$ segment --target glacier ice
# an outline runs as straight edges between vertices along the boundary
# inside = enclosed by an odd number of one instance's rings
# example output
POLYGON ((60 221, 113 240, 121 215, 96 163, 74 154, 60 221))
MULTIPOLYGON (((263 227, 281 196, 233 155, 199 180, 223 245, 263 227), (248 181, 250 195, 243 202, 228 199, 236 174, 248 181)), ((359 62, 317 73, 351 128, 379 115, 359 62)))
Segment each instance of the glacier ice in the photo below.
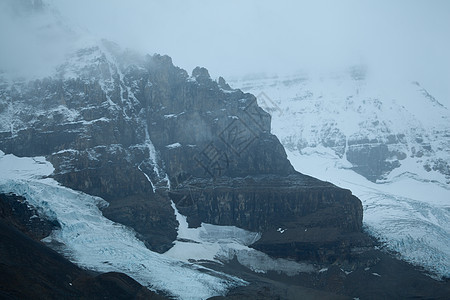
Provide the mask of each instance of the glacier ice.
POLYGON ((362 176, 348 169, 342 168, 338 158, 334 160, 328 156, 324 156, 319 153, 311 153, 305 156, 295 151, 287 150, 288 158, 296 169, 304 173, 333 183, 341 187, 347 188, 362 201, 364 212, 363 223, 366 230, 385 244, 388 250, 397 252, 402 259, 425 268, 438 276, 450 277, 450 190, 445 186, 418 181, 416 178, 402 177, 393 182, 381 184, 372 183, 362 176))
POLYGON ((50 242, 54 240, 65 245, 62 252, 72 261, 82 267, 102 272, 115 271, 126 273, 144 285, 154 290, 162 290, 177 298, 184 299, 204 299, 212 296, 225 294, 228 289, 232 287, 246 284, 246 282, 238 278, 194 264, 150 251, 143 243, 135 237, 135 233, 125 226, 112 222, 104 217, 98 207, 105 204, 103 199, 89 195, 60 186, 57 182, 47 176, 53 172, 53 166, 42 157, 28 158, 20 158, 0 152, 0 191, 4 193, 15 193, 25 197, 29 203, 37 208, 50 219, 58 221, 61 225, 61 229, 53 232, 45 241, 50 242))

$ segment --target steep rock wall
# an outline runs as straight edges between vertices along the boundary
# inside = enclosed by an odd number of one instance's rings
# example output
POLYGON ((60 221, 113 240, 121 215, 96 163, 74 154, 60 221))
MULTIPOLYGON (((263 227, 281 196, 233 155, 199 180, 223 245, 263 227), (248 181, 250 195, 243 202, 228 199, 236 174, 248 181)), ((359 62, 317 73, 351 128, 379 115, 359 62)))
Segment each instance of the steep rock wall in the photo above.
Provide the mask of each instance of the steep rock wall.
POLYGON ((234 225, 263 233, 263 241, 279 228, 315 228, 322 231, 336 230, 343 235, 361 231, 362 211, 360 201, 345 190, 295 172, 288 160, 283 147, 276 137, 270 133, 271 116, 259 107, 254 96, 230 88, 223 79, 213 81, 205 68, 196 68, 190 76, 183 70, 174 66, 169 57, 157 55, 143 57, 95 47, 78 51, 66 64, 60 67, 55 77, 29 82, 17 82, 11 85, 2 84, 0 110, 0 150, 20 156, 46 155, 55 167, 54 178, 64 185, 105 199, 110 205, 102 210, 109 219, 133 227, 150 249, 164 253, 176 238, 177 223, 170 201, 174 199, 178 208, 187 215, 192 226, 205 222, 223 225, 234 225), (190 186, 195 186, 195 191, 191 191, 190 186))

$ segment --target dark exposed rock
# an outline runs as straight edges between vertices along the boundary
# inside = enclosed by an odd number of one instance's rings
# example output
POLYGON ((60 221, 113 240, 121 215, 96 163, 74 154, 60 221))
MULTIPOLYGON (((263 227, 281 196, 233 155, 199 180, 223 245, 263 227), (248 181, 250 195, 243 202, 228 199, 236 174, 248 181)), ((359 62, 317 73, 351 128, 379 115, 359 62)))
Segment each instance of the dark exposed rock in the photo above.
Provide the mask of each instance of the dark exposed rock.
POLYGON ((60 227, 59 223, 56 221, 51 221, 42 216, 40 212, 26 202, 26 198, 12 194, 0 194, 0 218, 9 224, 17 228, 35 240, 40 240, 46 237, 54 230, 60 227))
POLYGON ((0 299, 31 299, 37 297, 41 299, 166 299, 150 291, 125 274, 117 273, 92 274, 77 267, 59 254, 45 246, 38 241, 47 235, 58 226, 52 222, 36 216, 38 212, 33 207, 28 207, 23 198, 15 195, 0 194, 0 299))
MULTIPOLYGON (((230 88, 223 79, 213 81, 205 68, 194 68, 191 77, 183 70, 172 65, 171 57, 158 55, 142 57, 119 53, 117 49, 106 44, 115 58, 111 59, 97 47, 80 50, 67 63, 59 68, 58 76, 26 83, 19 83, 3 91, 4 97, 2 114, 11 118, 11 125, 0 132, 0 150, 22 156, 46 155, 55 167, 54 178, 64 185, 105 199, 109 204, 102 212, 112 220, 133 227, 150 249, 164 253, 176 238, 177 223, 170 200, 175 200, 177 207, 188 216, 191 226, 196 226, 203 222, 225 225, 232 225, 263 232, 259 248, 273 255, 306 258, 330 259, 330 255, 299 254, 295 247, 289 250, 278 250, 296 242, 308 244, 309 234, 293 238, 288 234, 277 236, 271 233, 284 226, 293 232, 295 228, 309 228, 327 237, 322 243, 316 239, 309 247, 333 248, 348 236, 361 230, 362 212, 360 201, 349 192, 295 172, 288 160, 284 149, 276 137, 270 133, 271 116, 258 106, 254 96, 230 88), (190 196, 186 187, 197 186, 190 196)), ((341 252, 333 249, 335 258, 341 252)))
POLYGON ((187 220, 191 226, 199 226, 201 221, 222 225, 233 225, 253 231, 262 232, 262 238, 252 246, 275 257, 288 257, 300 260, 333 261, 345 255, 350 255, 351 248, 360 242, 357 233, 361 230, 362 222, 362 206, 348 190, 338 189, 333 185, 299 173, 283 177, 271 175, 261 176, 249 176, 242 178, 192 179, 168 193, 177 205, 180 212, 188 216, 187 220))
POLYGON ((248 176, 244 178, 237 177, 233 178, 222 177, 215 180, 209 179, 191 179, 168 193, 180 209, 186 211, 190 217, 192 210, 203 221, 225 225, 234 225, 254 231, 262 231, 272 228, 277 228, 289 222, 301 222, 304 217, 329 208, 337 212, 342 209, 342 213, 336 213, 334 218, 325 220, 317 218, 313 224, 311 219, 305 222, 316 226, 330 226, 342 229, 345 233, 361 230, 362 209, 361 205, 354 205, 354 198, 350 191, 336 188, 333 184, 327 183, 305 175, 298 173, 284 177, 272 175, 262 176, 248 176), (204 208, 214 208, 209 210, 204 208))
POLYGON ((0 279, 0 299, 30 299, 38 297, 42 299, 160 299, 166 299, 150 291, 123 273, 109 273, 94 275, 80 269, 54 251, 27 237, 15 229, 5 224, 4 220, 0 220, 1 237, 0 250, 1 264, 0 279))
POLYGON ((352 170, 362 175, 368 179, 375 182, 378 179, 383 179, 384 175, 401 165, 400 161, 406 158, 406 153, 400 150, 405 146, 404 136, 398 135, 387 135, 383 141, 364 139, 350 139, 348 142, 348 148, 346 154, 347 160, 353 164, 352 170))
POLYGON ((364 176, 371 181, 375 181, 381 178, 385 174, 400 166, 399 160, 387 160, 393 157, 393 153, 390 153, 387 145, 376 143, 374 144, 369 144, 350 146, 347 152, 347 160, 353 164, 352 170, 364 176))
POLYGON ((219 77, 218 81, 218 85, 221 89, 231 91, 232 89, 228 83, 227 83, 223 77, 219 77))

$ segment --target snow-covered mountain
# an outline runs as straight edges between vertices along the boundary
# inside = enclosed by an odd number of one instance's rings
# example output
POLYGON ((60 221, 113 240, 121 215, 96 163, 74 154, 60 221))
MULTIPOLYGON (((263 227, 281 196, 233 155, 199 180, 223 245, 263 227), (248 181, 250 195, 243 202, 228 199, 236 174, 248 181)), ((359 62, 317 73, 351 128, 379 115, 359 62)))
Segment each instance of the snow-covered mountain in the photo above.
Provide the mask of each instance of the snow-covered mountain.
MULTIPOLYGON (((441 120, 428 120, 420 132, 410 131, 417 122, 414 111, 404 114, 409 123, 405 125, 397 118, 400 104, 390 103, 392 120, 384 119, 384 101, 360 97, 364 83, 362 70, 353 69, 352 78, 328 79, 333 86, 330 104, 324 103, 323 84, 300 77, 244 81, 234 84, 259 94, 259 98, 231 87, 221 78, 213 81, 205 68, 196 67, 191 74, 173 64, 169 55, 140 55, 108 41, 87 37, 81 31, 69 29, 44 2, 37 0, 8 0, 14 20, 8 20, 36 36, 36 48, 17 54, 15 62, 9 66, 3 56, 0 68, 0 192, 6 208, 13 201, 22 203, 2 211, 0 223, 13 231, 19 222, 8 214, 15 206, 27 211, 18 214, 29 228, 34 218, 55 225, 42 232, 38 245, 51 247, 82 268, 102 272, 122 272, 164 297, 180 299, 202 299, 220 295, 253 298, 257 295, 265 299, 282 298, 399 297, 414 295, 439 296, 447 293, 450 287, 426 276, 411 266, 380 251, 376 242, 363 231, 363 206, 352 190, 364 200, 366 228, 409 260, 424 266, 437 275, 448 275, 448 208, 442 199, 448 195, 448 141, 444 127, 448 114, 441 120), (434 203, 427 200, 425 187, 438 187, 434 203), (334 114, 341 109, 341 94, 347 102, 339 120, 334 114), (397 187, 415 181, 415 189, 404 189, 397 193, 397 187), (345 189, 304 174, 311 174, 351 189, 345 189), (431 235, 422 237, 424 225, 431 235), (364 101, 371 103, 371 109, 364 106, 364 101), (277 91, 286 97, 272 96, 277 91), (367 129, 359 130, 359 122, 367 129)), ((425 90, 414 85, 436 111, 446 111, 444 107, 425 90)), ((62 284, 72 286, 71 278, 62 284)))
POLYGON ((257 95, 259 105, 272 115, 272 132, 279 138, 296 170, 350 189, 362 200, 364 208, 364 223, 368 231, 385 242, 388 249, 396 251, 406 260, 448 277, 450 266, 450 110, 437 99, 418 82, 393 82, 378 80, 369 76, 364 67, 356 67, 343 74, 327 76, 315 76, 298 75, 282 77, 248 78, 232 81, 232 86, 257 95))
POLYGON ((126 273, 145 286, 180 299, 204 299, 211 296, 224 295, 231 288, 249 284, 244 279, 203 266, 204 261, 217 267, 234 259, 254 273, 280 272, 292 276, 307 273, 318 273, 318 265, 350 253, 352 245, 341 245, 341 238, 357 242, 361 239, 362 210, 360 201, 348 191, 296 172, 287 159, 284 149, 275 136, 270 133, 270 116, 259 107, 254 96, 230 88, 223 79, 213 82, 205 68, 195 68, 190 76, 185 71, 173 65, 169 56, 145 56, 122 50, 110 42, 98 41, 88 47, 76 50, 50 76, 39 79, 22 79, 0 78, 0 165, 0 193, 20 195, 41 213, 40 217, 59 223, 62 227, 45 240, 77 265, 102 272, 114 271, 126 273), (304 237, 295 233, 307 226, 311 232, 333 232, 322 239, 304 237), (248 247, 259 241, 262 252, 248 247), (315 253, 314 248, 331 249, 315 253), (306 246, 308 251, 297 250, 306 246))

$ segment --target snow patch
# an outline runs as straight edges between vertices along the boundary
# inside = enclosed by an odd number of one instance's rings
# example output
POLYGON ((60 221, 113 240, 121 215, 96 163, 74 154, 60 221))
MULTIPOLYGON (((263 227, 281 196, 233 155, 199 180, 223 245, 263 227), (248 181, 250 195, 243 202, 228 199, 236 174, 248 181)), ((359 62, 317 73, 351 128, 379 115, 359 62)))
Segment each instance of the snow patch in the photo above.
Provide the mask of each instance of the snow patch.
POLYGON ((166 145, 166 148, 171 149, 179 148, 183 146, 179 143, 178 142, 168 145, 166 145))
POLYGON ((286 231, 286 229, 278 228, 277 231, 278 232, 282 234, 286 231))
POLYGON ((156 190, 155 186, 148 175, 143 171, 141 167, 142 163, 138 165, 138 169, 143 173, 149 183, 151 184, 153 192, 154 194, 156 191, 156 190))
POLYGON ((164 254, 170 257, 180 259, 188 262, 208 260, 218 263, 228 262, 235 258, 243 265, 255 272, 262 273, 273 271, 286 274, 290 276, 296 275, 303 272, 315 272, 315 267, 306 263, 301 263, 285 259, 274 259, 263 253, 247 246, 256 242, 260 237, 259 233, 247 231, 234 226, 221 226, 203 223, 199 228, 188 228, 188 224, 185 217, 179 213, 174 203, 171 204, 175 211, 176 218, 179 223, 177 240, 172 248, 164 254))

